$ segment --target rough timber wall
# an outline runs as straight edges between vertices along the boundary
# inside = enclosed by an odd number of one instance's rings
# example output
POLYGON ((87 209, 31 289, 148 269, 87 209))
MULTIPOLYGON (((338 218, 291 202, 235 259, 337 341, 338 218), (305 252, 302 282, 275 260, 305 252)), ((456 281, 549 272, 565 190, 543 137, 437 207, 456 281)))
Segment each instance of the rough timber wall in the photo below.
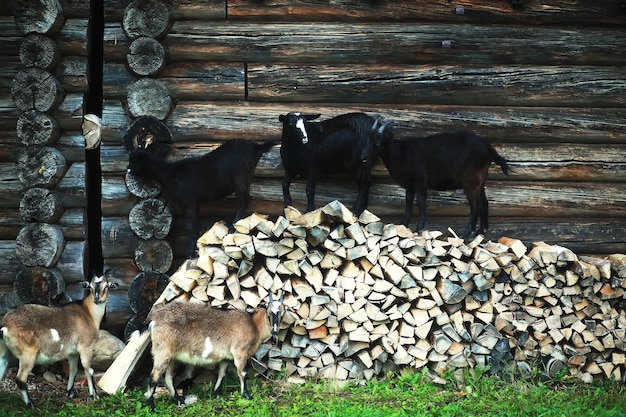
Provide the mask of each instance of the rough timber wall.
MULTIPOLYGON (((177 0, 105 1, 103 173, 103 245, 105 264, 134 277, 139 271, 135 249, 143 240, 131 231, 127 215, 142 200, 126 188, 127 154, 121 139, 138 116, 153 115, 164 122, 174 138, 169 160, 207 152, 222 142, 235 138, 262 140, 280 137, 279 115, 291 110, 322 114, 325 119, 348 111, 363 111, 392 121, 397 136, 429 134, 457 128, 469 128, 486 137, 511 164, 515 174, 507 178, 494 168, 488 182, 492 238, 504 235, 530 242, 539 240, 560 244, 582 253, 624 252, 626 238, 626 161, 625 56, 621 51, 626 40, 626 15, 617 1, 550 2, 527 1, 518 6, 506 1, 349 1, 326 2, 229 0, 204 2, 177 0), (132 62, 142 55, 159 64, 152 73, 137 73, 132 62), (137 91, 143 92, 138 106, 137 91)), ((258 164, 249 211, 276 216, 282 213, 281 176, 278 145, 258 164)), ((376 171, 369 209, 388 223, 400 220, 404 205, 404 194, 380 164, 376 171)), ((430 193, 427 228, 446 231, 449 225, 459 231, 469 213, 465 198, 450 192, 430 193)), ((353 182, 335 177, 318 184, 318 207, 337 198, 350 206, 356 195, 353 182)), ((180 218, 175 211, 172 227, 157 253, 172 251, 170 274, 183 259, 180 218)), ((231 218, 234 212, 233 198, 201 207, 204 230, 216 220, 231 218)), ((294 200, 297 207, 304 208, 303 183, 295 184, 294 200)))
POLYGON ((0 255, 3 265, 0 271, 0 314, 19 303, 26 302, 50 303, 54 297, 63 297, 67 284, 84 280, 87 267, 87 209, 85 183, 85 146, 81 130, 84 96, 87 90, 89 2, 68 2, 51 0, 6 2, 0 4, 0 209, 0 255))

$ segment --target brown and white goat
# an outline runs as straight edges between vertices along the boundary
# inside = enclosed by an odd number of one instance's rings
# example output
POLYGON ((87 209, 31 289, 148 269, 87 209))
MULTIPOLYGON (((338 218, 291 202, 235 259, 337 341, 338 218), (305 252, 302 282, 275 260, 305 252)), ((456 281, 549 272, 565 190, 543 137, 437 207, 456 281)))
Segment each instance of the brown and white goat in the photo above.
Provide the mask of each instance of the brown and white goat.
POLYGON ((104 315, 110 288, 118 286, 109 282, 106 276, 92 278, 90 283, 85 282, 85 287, 89 289, 89 293, 83 300, 55 307, 32 304, 23 305, 7 313, 2 322, 0 346, 0 378, 1 380, 8 364, 8 352, 12 353, 19 361, 16 383, 27 406, 34 408, 34 405, 28 393, 26 381, 30 372, 36 364, 48 364, 67 359, 69 363, 69 375, 67 387, 67 397, 72 398, 76 395, 73 387, 77 371, 79 358, 87 376, 89 393, 94 399, 99 398, 95 385, 91 363, 94 347, 98 339, 99 327, 104 315))
POLYGON ((150 386, 146 394, 148 406, 154 409, 154 395, 158 380, 165 373, 164 381, 173 399, 180 405, 184 399, 176 392, 173 383, 173 372, 177 362, 195 366, 219 365, 219 374, 212 392, 216 393, 226 372, 229 361, 233 361, 240 379, 241 395, 248 400, 252 398, 247 388, 245 379, 247 362, 255 353, 261 344, 279 331, 279 325, 284 309, 282 296, 276 301, 271 295, 267 309, 258 309, 252 314, 244 311, 231 309, 221 309, 199 304, 172 302, 155 311, 149 317, 149 330, 151 335, 153 363, 150 386))

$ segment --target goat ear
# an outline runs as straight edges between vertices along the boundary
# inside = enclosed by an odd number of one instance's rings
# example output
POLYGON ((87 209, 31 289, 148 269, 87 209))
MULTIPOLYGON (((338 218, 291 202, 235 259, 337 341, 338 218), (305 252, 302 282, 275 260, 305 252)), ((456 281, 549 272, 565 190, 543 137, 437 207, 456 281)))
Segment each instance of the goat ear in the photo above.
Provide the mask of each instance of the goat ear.
POLYGON ((282 122, 286 119, 286 115, 281 115, 283 114, 279 115, 279 121, 282 122))
POLYGON ((318 113, 319 114, 312 114, 304 115, 304 118, 307 120, 314 120, 320 117, 322 115, 318 113))

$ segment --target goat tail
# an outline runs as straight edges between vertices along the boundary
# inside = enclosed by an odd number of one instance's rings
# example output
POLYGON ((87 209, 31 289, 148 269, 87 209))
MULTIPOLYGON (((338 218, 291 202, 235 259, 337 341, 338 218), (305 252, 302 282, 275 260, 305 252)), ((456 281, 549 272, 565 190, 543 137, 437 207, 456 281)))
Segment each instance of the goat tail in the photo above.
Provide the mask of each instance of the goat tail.
POLYGON ((501 167, 502 170, 505 175, 509 175, 511 174, 511 170, 506 159, 502 157, 496 153, 494 157, 494 163, 501 167))

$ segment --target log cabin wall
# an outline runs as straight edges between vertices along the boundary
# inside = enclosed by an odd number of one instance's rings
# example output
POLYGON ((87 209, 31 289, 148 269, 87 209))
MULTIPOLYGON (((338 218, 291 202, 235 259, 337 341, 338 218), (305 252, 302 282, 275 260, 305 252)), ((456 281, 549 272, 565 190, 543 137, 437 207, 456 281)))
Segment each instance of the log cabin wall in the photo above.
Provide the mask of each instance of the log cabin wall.
POLYGON ((38 2, 3 2, 0 6, 0 138, 0 208, 2 212, 0 223, 0 249, 3 266, 0 271, 0 314, 22 302, 53 303, 74 290, 71 284, 84 280, 87 270, 87 208, 85 182, 85 147, 81 127, 85 94, 88 90, 88 29, 90 10, 89 2, 42 1, 38 2))
MULTIPOLYGON (((169 160, 198 155, 236 137, 254 140, 280 139, 279 115, 292 110, 322 114, 323 119, 354 110, 392 120, 396 136, 423 135, 459 128, 471 129, 488 139, 509 162, 515 173, 508 178, 494 167, 487 185, 492 237, 509 236, 527 241, 559 243, 581 253, 605 254, 625 251, 626 199, 625 55, 620 52, 626 39, 626 14, 620 1, 553 1, 549 7, 541 2, 471 1, 318 2, 233 0, 204 2, 203 1, 105 1, 103 142, 102 147, 103 191, 103 247, 105 262, 132 277, 140 271, 134 250, 142 241, 129 227, 128 214, 143 200, 128 191, 125 171, 128 157, 121 139, 138 116, 152 115, 166 123, 174 142, 169 160), (149 62, 159 70, 150 75, 138 75, 130 60, 138 51, 138 39, 149 39, 149 56, 162 49, 163 57, 149 62), (145 91, 138 100, 137 85, 145 91)), ((258 163, 249 211, 275 216, 282 213, 281 168, 278 145, 258 163)), ((399 221, 404 209, 404 194, 380 163, 375 170, 369 209, 387 222, 399 221)), ((449 192, 429 193, 427 228, 461 230, 469 211, 465 197, 449 192)), ((335 178, 318 183, 317 207, 337 198, 351 206, 357 192, 351 180, 335 178)), ((200 207, 205 231, 217 219, 231 219, 235 209, 233 198, 200 207)), ((165 240, 173 252, 170 274, 183 258, 181 218, 175 211, 173 225, 165 240)), ((303 182, 292 185, 295 207, 305 208, 303 182)))

